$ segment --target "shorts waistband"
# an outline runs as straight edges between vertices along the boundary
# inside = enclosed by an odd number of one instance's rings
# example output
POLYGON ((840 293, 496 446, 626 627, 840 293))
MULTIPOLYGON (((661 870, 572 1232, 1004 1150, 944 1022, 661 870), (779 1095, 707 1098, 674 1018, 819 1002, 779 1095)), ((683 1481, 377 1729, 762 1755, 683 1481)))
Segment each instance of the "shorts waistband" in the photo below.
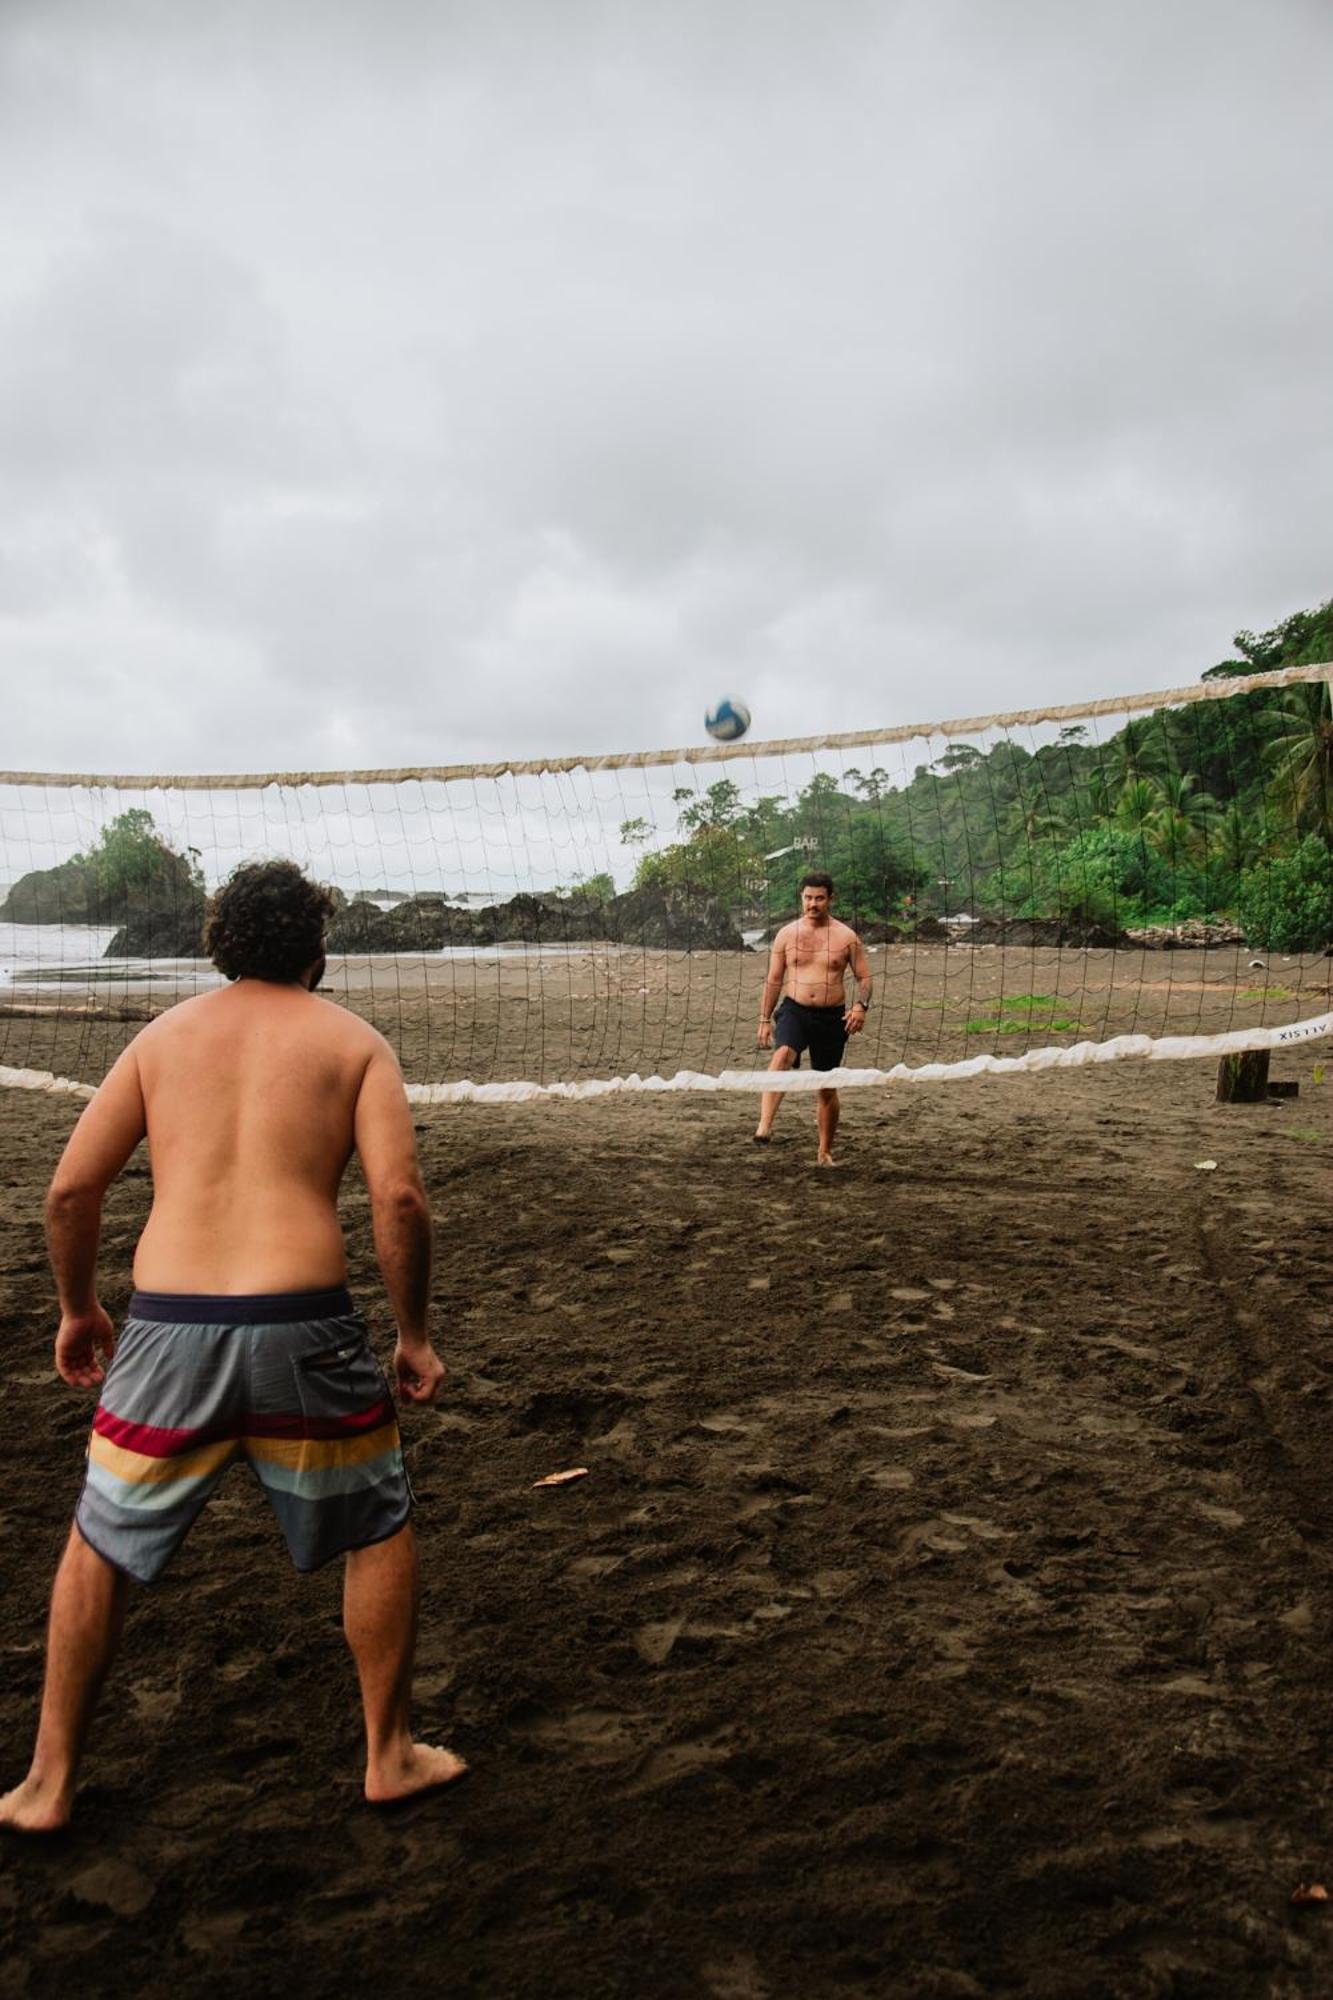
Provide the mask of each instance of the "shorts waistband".
POLYGON ((346 1286, 322 1290, 269 1294, 225 1295, 163 1293, 135 1290, 129 1303, 128 1317, 151 1322, 221 1325, 294 1323, 344 1317, 356 1311, 346 1286))

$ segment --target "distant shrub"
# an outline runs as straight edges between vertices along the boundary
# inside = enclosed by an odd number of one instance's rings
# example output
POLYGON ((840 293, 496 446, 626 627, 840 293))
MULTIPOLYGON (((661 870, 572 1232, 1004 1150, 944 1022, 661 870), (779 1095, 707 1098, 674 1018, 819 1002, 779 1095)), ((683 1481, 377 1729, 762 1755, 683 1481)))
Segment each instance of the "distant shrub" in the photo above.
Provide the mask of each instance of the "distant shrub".
POLYGON ((1110 925, 1158 920, 1165 914, 1194 915, 1199 904, 1191 871, 1167 864, 1140 834, 1104 825, 1080 833, 1041 862, 1037 871, 1037 888, 1031 913, 1058 913, 1068 918, 1110 925))
POLYGON ((1266 862, 1243 875, 1237 906, 1238 920, 1251 947, 1292 953, 1318 951, 1333 943, 1333 849, 1321 835, 1311 834, 1289 855, 1266 862))

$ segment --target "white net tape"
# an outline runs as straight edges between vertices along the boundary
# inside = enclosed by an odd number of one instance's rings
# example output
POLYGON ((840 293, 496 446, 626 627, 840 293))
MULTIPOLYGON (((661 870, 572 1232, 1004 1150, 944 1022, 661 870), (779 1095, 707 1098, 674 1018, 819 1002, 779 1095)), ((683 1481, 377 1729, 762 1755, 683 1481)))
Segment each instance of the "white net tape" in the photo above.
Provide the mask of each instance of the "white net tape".
MULTIPOLYGON (((714 1092, 808 1094, 824 1089, 849 1089, 968 1080, 982 1075, 1013 1076, 1132 1059, 1164 1061, 1283 1049, 1333 1035, 1333 1012, 1279 1029, 1251 1029, 1210 1036, 1152 1037, 1126 1034, 1102 1043, 1036 1049, 1011 1058, 982 1054, 958 1062, 894 1066, 891 1070, 840 1068, 825 1072, 724 1071, 716 1076, 682 1070, 669 1078, 632 1076, 541 1084, 528 1081, 478 1084, 470 1081, 407 1086, 408 1101, 423 1108, 465 1103, 520 1104, 544 1100, 587 1101, 615 1095, 714 1092)), ((94 1094, 94 1086, 42 1072, 0 1068, 0 1085, 88 1099, 94 1094)))
POLYGON ((450 783, 460 781, 717 763, 759 757, 770 758, 995 733, 1146 713, 1157 709, 1231 700, 1239 693, 1276 690, 1333 677, 1333 661, 1283 668, 1243 677, 1192 683, 1180 688, 1101 698, 1086 702, 816 736, 727 744, 694 745, 654 751, 607 754, 592 753, 535 761, 506 760, 482 764, 404 767, 317 772, 127 775, 14 772, 0 770, 0 786, 85 788, 142 791, 155 789, 225 791, 341 785, 395 785, 409 782, 450 783))

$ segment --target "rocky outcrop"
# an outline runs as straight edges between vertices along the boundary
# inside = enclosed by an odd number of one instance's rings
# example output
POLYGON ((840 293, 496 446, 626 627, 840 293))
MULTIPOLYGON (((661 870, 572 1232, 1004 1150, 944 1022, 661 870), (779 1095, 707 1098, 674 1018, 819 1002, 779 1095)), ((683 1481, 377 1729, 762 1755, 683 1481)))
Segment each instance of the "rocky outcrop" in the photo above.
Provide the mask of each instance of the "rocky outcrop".
POLYGON ((1123 949, 1128 941, 1125 933, 1092 922, 1059 918, 1019 918, 1003 919, 983 917, 970 926, 960 927, 954 935, 954 942, 972 945, 1003 945, 1019 947, 1123 949))
POLYGON ((1189 921, 1173 926, 1157 926, 1129 929, 1124 936, 1129 943, 1143 949, 1203 949, 1243 945, 1246 941, 1243 931, 1234 925, 1196 921, 1189 921))
POLYGON ((384 954, 437 951, 449 944, 466 944, 473 941, 472 912, 449 906, 442 895, 426 894, 408 898, 386 911, 364 898, 355 898, 334 916, 327 932, 330 952, 384 954))
POLYGON ((649 948, 708 950, 744 950, 744 941, 728 914, 711 898, 683 890, 654 888, 626 893, 607 902, 577 894, 566 896, 521 894, 504 902, 473 910, 450 904, 441 894, 412 896, 386 912, 364 898, 353 899, 334 919, 327 935, 330 952, 341 953, 435 952, 445 948, 517 943, 538 945, 610 942, 649 948))
POLYGON ((108 957, 196 957, 202 954, 201 938, 206 902, 204 892, 186 881, 160 882, 136 889, 108 889, 88 865, 75 859, 48 870, 30 872, 16 883, 0 909, 0 922, 117 927, 104 955, 108 957))
POLYGON ((108 914, 103 913, 107 898, 95 874, 81 859, 74 859, 49 869, 28 872, 16 882, 0 906, 0 921, 29 924, 97 925, 121 920, 125 914, 125 899, 121 895, 118 908, 108 914))
POLYGON ((108 958, 195 958, 204 956, 202 937, 207 901, 201 890, 192 895, 135 911, 113 936, 103 955, 108 958))
POLYGON ((615 898, 606 907, 607 935, 619 943, 641 947, 689 950, 738 951, 748 948, 730 915, 712 897, 681 889, 652 887, 630 892, 615 898))

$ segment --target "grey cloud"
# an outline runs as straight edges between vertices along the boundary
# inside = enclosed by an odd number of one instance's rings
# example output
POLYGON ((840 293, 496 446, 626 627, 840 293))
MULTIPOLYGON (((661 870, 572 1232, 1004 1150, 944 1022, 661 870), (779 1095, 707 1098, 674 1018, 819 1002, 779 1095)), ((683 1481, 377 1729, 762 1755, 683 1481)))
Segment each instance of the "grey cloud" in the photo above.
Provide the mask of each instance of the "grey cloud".
POLYGON ((251 762, 400 761, 404 753, 490 756, 678 742, 724 687, 750 695, 763 734, 856 726, 919 711, 922 687, 953 713, 1185 679, 1227 650, 1230 632, 1326 596, 1329 179, 1317 171, 1333 42, 1326 15, 1304 4, 1132 6, 1091 17, 1059 5, 684 6, 386 6, 15 8, 0 23, 1 171, 35 196, 16 216, 16 261, 0 285, 0 664, 31 681, 5 718, 27 761, 251 762), (134 724, 111 694, 137 682, 144 697, 134 724))

